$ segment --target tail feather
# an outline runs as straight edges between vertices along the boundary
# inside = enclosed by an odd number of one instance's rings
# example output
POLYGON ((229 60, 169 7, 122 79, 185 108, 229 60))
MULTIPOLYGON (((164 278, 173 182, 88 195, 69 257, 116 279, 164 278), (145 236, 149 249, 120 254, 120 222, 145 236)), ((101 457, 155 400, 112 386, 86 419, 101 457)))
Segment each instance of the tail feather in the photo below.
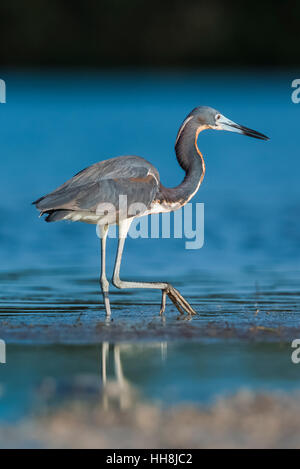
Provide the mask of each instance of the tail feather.
POLYGON ((65 219, 67 215, 69 215, 71 211, 69 210, 54 210, 45 212, 43 212, 47 214, 47 216, 45 219, 46 222, 54 222, 59 221, 65 219))
POLYGON ((67 191, 57 190, 40 198, 33 202, 34 205, 36 205, 36 208, 44 211, 57 209, 64 208, 68 205, 70 206, 75 205, 77 197, 81 190, 80 188, 72 188, 67 191))
POLYGON ((42 201, 45 197, 46 196, 43 196, 38 199, 32 202, 32 205, 35 205, 42 201))

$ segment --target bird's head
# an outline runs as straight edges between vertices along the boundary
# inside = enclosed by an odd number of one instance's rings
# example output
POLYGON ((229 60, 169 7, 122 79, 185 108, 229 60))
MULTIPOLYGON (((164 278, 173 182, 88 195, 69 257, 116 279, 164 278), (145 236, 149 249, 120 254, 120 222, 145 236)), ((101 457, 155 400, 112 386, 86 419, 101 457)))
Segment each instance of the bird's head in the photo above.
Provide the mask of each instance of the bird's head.
POLYGON ((248 128, 232 121, 223 115, 218 111, 210 107, 205 106, 201 106, 196 108, 190 113, 188 117, 193 117, 196 124, 202 126, 205 128, 209 128, 217 130, 224 130, 238 133, 242 134, 259 139, 264 140, 269 140, 269 138, 263 134, 254 130, 248 128))

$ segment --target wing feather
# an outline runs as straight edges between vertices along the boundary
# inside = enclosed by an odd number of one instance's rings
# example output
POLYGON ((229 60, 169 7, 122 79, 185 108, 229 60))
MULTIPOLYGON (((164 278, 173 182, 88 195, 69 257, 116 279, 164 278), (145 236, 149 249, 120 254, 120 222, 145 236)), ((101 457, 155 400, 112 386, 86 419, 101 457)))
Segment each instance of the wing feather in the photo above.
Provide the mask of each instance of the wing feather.
POLYGON ((71 179, 47 195, 33 202, 42 214, 51 212, 57 210, 86 211, 96 213, 98 205, 108 203, 112 204, 117 208, 119 205, 119 195, 126 195, 128 206, 134 203, 138 203, 142 204, 147 208, 150 206, 158 190, 159 182, 159 176, 157 170, 147 161, 142 158, 135 156, 127 156, 123 157, 119 157, 97 163, 79 172, 71 179))

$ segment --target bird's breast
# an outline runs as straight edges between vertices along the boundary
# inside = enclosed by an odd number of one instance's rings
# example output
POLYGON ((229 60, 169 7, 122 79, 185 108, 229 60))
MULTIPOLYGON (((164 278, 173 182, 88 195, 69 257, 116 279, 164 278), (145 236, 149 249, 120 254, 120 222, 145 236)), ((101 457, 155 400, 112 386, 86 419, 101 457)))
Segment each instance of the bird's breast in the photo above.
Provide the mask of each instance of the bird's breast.
POLYGON ((183 206, 184 204, 179 201, 175 202, 161 201, 154 201, 151 205, 150 209, 147 211, 147 215, 152 214, 165 213, 177 210, 183 206))

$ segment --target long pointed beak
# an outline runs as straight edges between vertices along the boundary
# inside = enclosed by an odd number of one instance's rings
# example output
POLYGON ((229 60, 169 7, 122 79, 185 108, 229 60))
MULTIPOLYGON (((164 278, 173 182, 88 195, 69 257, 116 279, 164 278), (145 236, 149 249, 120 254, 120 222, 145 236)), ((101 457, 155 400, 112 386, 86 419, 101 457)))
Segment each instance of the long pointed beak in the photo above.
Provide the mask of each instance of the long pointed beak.
POLYGON ((234 122, 225 117, 226 116, 221 115, 217 122, 216 129, 229 131, 243 134, 248 136, 251 137, 263 140, 269 140, 269 137, 261 133, 241 125, 237 124, 234 122))

